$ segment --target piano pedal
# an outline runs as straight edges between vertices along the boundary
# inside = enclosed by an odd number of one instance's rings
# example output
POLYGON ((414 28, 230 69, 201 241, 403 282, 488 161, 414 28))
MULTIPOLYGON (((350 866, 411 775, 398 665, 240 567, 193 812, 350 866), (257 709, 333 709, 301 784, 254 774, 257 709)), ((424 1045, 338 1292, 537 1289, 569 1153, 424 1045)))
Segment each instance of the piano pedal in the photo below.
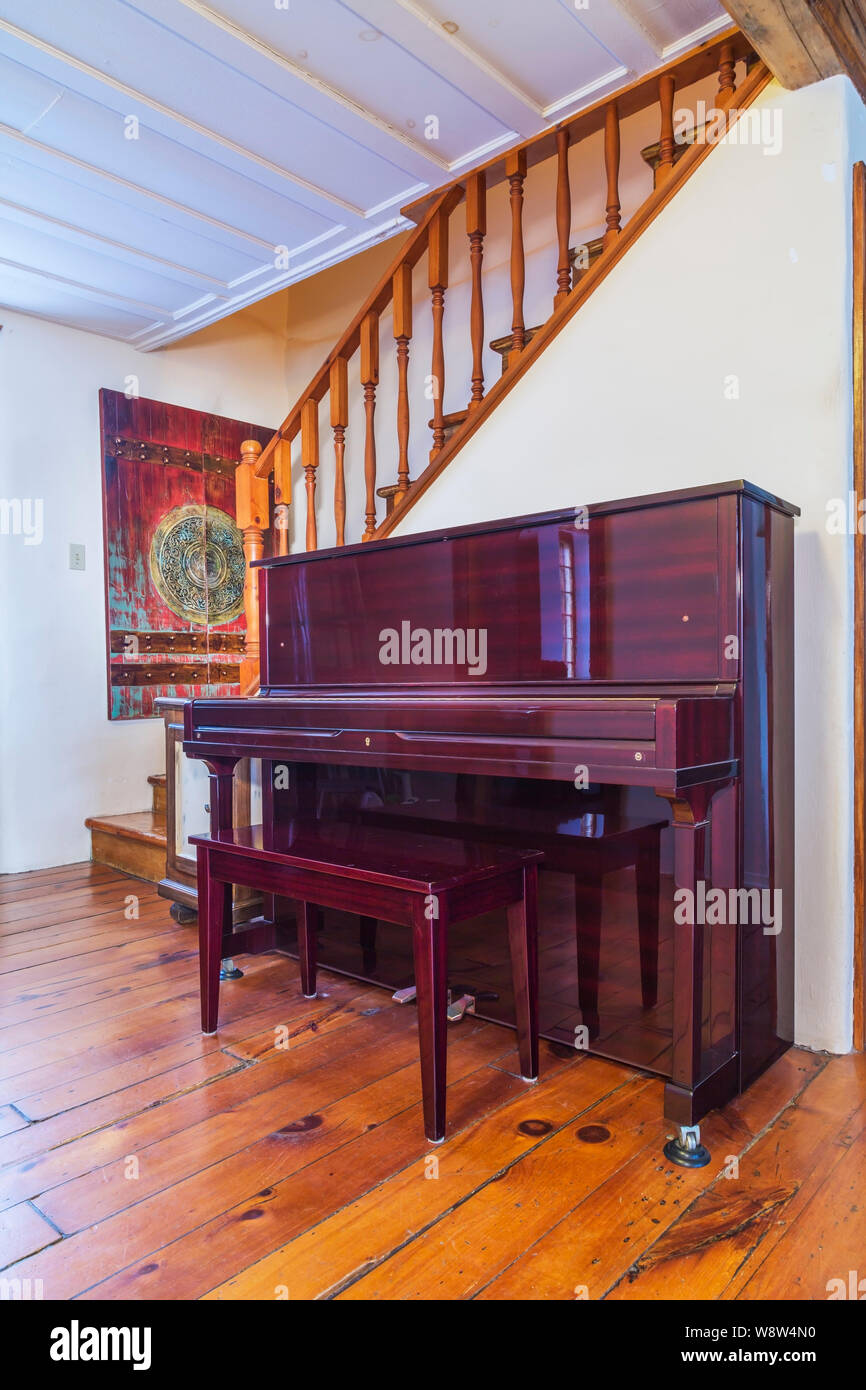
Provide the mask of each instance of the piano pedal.
POLYGON ((453 993, 449 988, 448 995, 447 1018, 449 1022, 459 1022, 467 1014, 475 1014, 476 998, 474 994, 465 993, 453 999, 453 993))
POLYGON ((220 981, 235 980, 243 977, 243 971, 236 966, 231 958, 223 958, 221 962, 220 975, 219 974, 220 981))
POLYGON ((699 1168, 707 1165, 711 1159, 710 1153, 701 1142, 699 1125, 692 1126, 678 1126, 678 1136, 670 1139, 664 1146, 665 1157, 671 1162, 687 1168, 699 1168))
POLYGON ((497 992, 479 989, 472 986, 467 986, 456 984, 451 987, 453 993, 464 993, 473 997, 476 1002, 498 1002, 500 997, 497 992))
MULTIPOLYGON (((449 1022, 458 1022, 467 1014, 475 1014, 477 999, 498 999, 498 995, 492 993, 472 992, 468 991, 454 997, 458 991, 448 988, 447 1018, 449 1022)), ((392 995, 393 1001, 403 1005, 416 1001, 416 988, 412 986, 395 991, 392 995)))

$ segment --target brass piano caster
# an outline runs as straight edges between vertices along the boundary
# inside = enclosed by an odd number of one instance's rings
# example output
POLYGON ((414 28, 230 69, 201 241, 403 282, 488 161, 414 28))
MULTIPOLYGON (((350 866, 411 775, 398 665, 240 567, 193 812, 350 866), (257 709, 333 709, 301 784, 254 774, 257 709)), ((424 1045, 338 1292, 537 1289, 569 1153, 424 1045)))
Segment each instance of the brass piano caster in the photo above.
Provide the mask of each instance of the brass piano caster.
POLYGON ((220 973, 219 977, 220 981, 235 980, 243 977, 243 971, 236 966, 231 958, 224 958, 221 963, 220 973))
POLYGON ((710 1152, 700 1141, 700 1125, 693 1126, 678 1126, 678 1137, 669 1139, 664 1146, 665 1157, 671 1162, 687 1168, 699 1168, 707 1165, 711 1158, 710 1152))

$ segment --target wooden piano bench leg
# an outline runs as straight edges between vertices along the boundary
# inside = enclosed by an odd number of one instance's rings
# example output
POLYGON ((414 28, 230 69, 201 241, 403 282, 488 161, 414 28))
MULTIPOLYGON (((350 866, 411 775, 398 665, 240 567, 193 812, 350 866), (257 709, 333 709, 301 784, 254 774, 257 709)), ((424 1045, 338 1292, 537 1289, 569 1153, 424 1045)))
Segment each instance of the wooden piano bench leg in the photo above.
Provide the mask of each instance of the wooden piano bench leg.
POLYGON ((524 889, 522 898, 509 905, 507 911, 520 1066, 522 1078, 528 1081, 537 1081, 539 1061, 538 1032, 537 895, 537 865, 524 868, 524 889))
POLYGON ((217 1032, 218 1019, 220 972, 223 938, 231 927, 232 897, 231 885, 214 878, 210 870, 210 854, 206 847, 199 845, 197 849, 197 866, 200 978, 202 1032, 208 1036, 217 1032))
POLYGON ((447 920, 440 901, 440 918, 427 919, 423 902, 417 906, 413 928, 413 949, 416 995, 418 1011, 419 1041, 425 1134, 429 1142, 438 1144, 444 1140, 446 1127, 447 1011, 447 920))
POLYGON ((298 925, 298 945, 302 990, 304 997, 310 999, 316 997, 317 957, 317 945, 316 934, 319 912, 317 907, 307 902, 301 902, 299 906, 298 925))

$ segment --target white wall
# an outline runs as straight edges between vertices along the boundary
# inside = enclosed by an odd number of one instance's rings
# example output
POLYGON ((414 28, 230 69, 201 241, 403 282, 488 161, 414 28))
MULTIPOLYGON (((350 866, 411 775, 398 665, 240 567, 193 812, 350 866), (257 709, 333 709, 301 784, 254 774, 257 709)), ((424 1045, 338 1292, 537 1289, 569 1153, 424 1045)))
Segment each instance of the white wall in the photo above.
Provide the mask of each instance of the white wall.
POLYGON ((0 499, 42 499, 45 532, 41 545, 25 546, 22 536, 0 536, 0 874, 89 858, 85 816, 142 810, 151 803, 147 776, 164 768, 162 720, 110 722, 107 717, 101 478, 98 396, 100 386, 124 391, 128 375, 137 376, 140 396, 276 427, 395 253, 398 240, 372 248, 161 351, 146 354, 110 340, 1 309, 0 318, 0 499), (86 544, 86 572, 68 570, 69 542, 86 544))
POLYGON ((97 394, 100 387, 123 390, 126 375, 137 374, 141 396, 264 424, 277 423, 286 411, 282 361, 262 326, 234 336, 223 325, 198 350, 190 345, 147 355, 103 338, 3 311, 0 338, 0 498, 42 498, 44 507, 44 537, 40 545, 26 545, 22 536, 0 535, 0 657, 0 873, 89 858, 90 848, 84 817, 142 809, 149 805, 148 775, 164 768, 162 720, 109 722, 107 714, 100 443, 97 394), (86 571, 73 573, 68 567, 69 542, 86 544, 86 571))
POLYGON ((866 120, 846 78, 835 78, 793 94, 771 84, 758 104, 783 113, 783 153, 770 158, 752 144, 718 148, 413 509, 397 531, 402 533, 743 477, 801 505, 796 544, 797 968, 797 1041, 816 1048, 845 1052, 851 1044, 852 904, 852 542, 825 530, 827 499, 847 496, 851 475, 850 223, 852 159, 866 152, 866 120), (739 398, 727 399, 726 382, 732 374, 739 380, 739 398))

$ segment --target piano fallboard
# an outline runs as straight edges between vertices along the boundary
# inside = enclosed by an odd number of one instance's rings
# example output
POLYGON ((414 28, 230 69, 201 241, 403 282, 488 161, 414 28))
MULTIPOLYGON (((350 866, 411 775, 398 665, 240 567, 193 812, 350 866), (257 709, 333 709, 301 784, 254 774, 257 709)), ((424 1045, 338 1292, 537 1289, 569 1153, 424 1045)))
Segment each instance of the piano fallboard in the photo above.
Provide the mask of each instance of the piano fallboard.
POLYGON ((250 756, 273 760, 346 763, 418 770, 433 768, 442 771, 574 781, 579 768, 585 781, 652 787, 666 791, 735 775, 733 694, 642 697, 575 698, 560 695, 459 697, 415 694, 408 698, 382 696, 381 692, 355 690, 351 696, 292 696, 191 700, 185 711, 185 752, 198 757, 250 756))

